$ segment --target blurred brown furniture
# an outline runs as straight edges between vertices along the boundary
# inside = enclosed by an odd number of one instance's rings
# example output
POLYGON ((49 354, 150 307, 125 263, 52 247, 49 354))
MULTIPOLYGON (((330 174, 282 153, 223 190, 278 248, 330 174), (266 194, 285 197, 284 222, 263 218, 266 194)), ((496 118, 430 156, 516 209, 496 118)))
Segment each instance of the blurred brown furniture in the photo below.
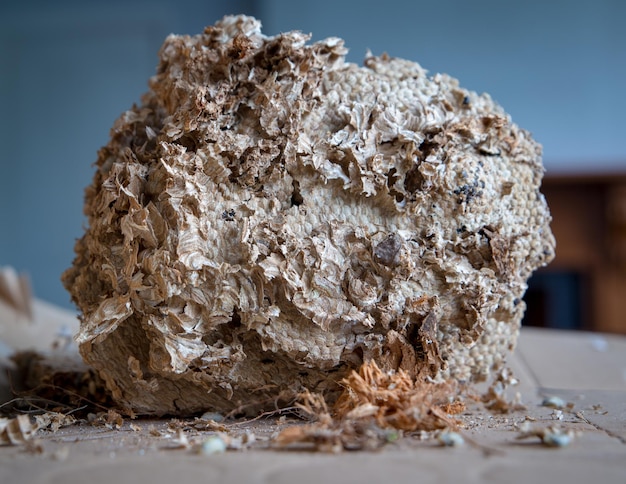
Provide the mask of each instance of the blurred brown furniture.
POLYGON ((552 229, 557 241, 556 259, 547 267, 540 270, 530 282, 527 298, 528 310, 524 323, 529 325, 611 332, 626 334, 626 171, 621 173, 603 174, 546 176, 542 189, 550 207, 553 218, 552 229))

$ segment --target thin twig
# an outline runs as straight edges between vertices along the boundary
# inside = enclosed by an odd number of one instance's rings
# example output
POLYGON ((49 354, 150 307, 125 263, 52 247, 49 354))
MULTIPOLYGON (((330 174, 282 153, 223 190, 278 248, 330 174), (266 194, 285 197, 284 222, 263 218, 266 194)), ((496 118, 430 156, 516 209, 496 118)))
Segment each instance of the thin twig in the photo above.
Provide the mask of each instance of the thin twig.
POLYGON ((231 423, 230 426, 238 426, 250 423, 259 420, 263 418, 288 412, 293 412, 297 414, 298 407, 294 406, 289 407, 285 407, 280 409, 269 411, 264 412, 253 418, 231 423))

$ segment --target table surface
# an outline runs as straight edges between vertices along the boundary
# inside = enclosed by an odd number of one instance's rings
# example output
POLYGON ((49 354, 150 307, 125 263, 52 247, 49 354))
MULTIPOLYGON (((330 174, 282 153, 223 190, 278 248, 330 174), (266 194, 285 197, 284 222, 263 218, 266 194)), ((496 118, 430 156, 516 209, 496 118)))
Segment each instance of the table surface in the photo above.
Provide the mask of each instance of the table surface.
MULTIPOLYGON (((516 351, 508 363, 521 383, 515 390, 520 392, 526 409, 503 415, 476 408, 462 417, 465 422, 473 422, 463 432, 469 439, 498 452, 486 453, 476 446, 467 444, 457 447, 440 447, 435 441, 406 437, 377 451, 344 452, 337 454, 314 452, 266 450, 227 451, 219 454, 205 455, 183 448, 172 450, 165 440, 154 435, 164 435, 158 429, 168 424, 163 421, 125 421, 120 429, 84 425, 67 427, 54 432, 38 432, 41 453, 34 454, 19 446, 0 446, 0 482, 4 484, 16 483, 98 483, 146 482, 151 484, 189 482, 265 482, 269 483, 368 482, 473 482, 626 483, 626 336, 558 331, 524 328, 516 351), (556 424, 577 431, 578 435, 570 445, 560 448, 545 447, 538 439, 518 440, 519 427, 525 420, 537 428, 556 424), (562 420, 558 420, 554 410, 541 405, 546 396, 560 397, 574 407, 562 412, 562 420)), ((265 422, 257 425, 270 427, 278 423, 265 422)))

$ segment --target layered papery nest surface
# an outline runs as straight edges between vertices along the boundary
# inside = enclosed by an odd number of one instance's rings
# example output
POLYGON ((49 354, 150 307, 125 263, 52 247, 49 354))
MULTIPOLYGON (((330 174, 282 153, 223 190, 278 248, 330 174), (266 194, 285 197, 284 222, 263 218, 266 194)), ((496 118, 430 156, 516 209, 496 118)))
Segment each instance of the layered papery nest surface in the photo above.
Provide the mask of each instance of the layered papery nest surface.
POLYGON ((365 361, 374 360, 384 371, 401 369, 413 379, 480 381, 501 367, 515 344, 525 306, 522 298, 532 271, 553 259, 554 245, 547 205, 539 190, 543 172, 540 146, 486 95, 463 90, 454 78, 438 74, 431 77, 417 63, 385 56, 367 56, 362 67, 344 61, 346 49, 338 37, 307 45, 308 36, 298 32, 265 37, 259 22, 248 16, 227 17, 197 36, 169 36, 161 49, 159 65, 140 104, 122 114, 113 126, 109 143, 99 151, 96 174, 86 193, 87 230, 76 246, 76 260, 62 278, 83 316, 77 339, 83 359, 99 372, 119 404, 143 414, 189 414, 205 410, 254 412, 279 405, 305 389, 336 399, 341 386, 337 383, 365 361))

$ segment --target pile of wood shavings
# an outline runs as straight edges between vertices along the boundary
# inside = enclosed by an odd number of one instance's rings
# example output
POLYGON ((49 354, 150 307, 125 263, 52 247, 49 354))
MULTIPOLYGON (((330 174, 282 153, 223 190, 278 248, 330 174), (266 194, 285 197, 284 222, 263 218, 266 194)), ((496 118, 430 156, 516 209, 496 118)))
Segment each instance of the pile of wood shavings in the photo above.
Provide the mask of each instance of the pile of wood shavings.
POLYGON ((451 405, 450 396, 455 394, 453 385, 446 383, 417 382, 401 370, 397 372, 384 372, 373 362, 363 364, 358 373, 353 371, 341 384, 344 390, 330 412, 321 394, 303 393, 297 406, 310 418, 316 419, 313 424, 288 427, 276 437, 275 442, 279 447, 312 448, 316 450, 336 452, 341 450, 372 449, 396 440, 406 432, 429 431, 457 428, 458 423, 449 415, 466 409, 459 399, 451 405))

